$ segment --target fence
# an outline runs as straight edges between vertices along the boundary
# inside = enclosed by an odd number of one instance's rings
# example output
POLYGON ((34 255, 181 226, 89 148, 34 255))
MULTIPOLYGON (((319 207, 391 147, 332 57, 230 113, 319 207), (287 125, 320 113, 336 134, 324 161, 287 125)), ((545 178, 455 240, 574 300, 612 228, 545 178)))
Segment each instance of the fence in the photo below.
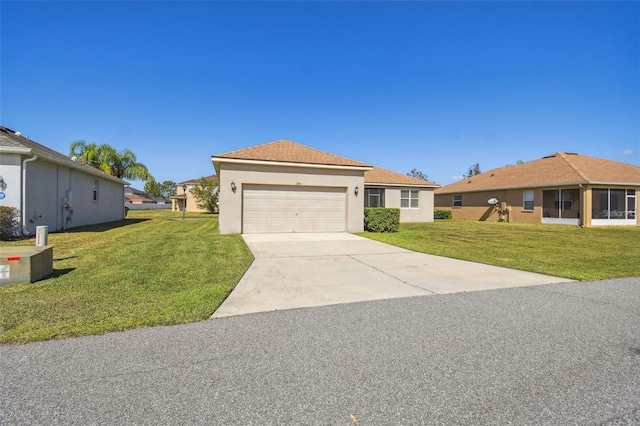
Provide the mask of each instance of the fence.
POLYGON ((170 210, 171 208, 171 204, 169 203, 167 204, 125 204, 125 208, 126 207, 130 210, 159 210, 166 209, 170 210))

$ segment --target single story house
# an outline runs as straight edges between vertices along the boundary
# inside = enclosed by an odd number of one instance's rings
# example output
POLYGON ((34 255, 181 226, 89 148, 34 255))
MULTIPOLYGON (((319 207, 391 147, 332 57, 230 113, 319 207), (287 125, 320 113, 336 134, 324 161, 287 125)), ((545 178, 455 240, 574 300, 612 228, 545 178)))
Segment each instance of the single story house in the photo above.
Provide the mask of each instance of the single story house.
POLYGON ((433 221, 433 191, 438 185, 312 148, 287 140, 279 140, 273 142, 212 156, 212 161, 220 182, 219 202, 220 206, 219 226, 222 233, 337 232, 362 232, 364 227, 364 206, 401 208, 401 221, 433 221))
POLYGON ((146 204, 155 204, 156 201, 148 196, 145 192, 131 187, 125 187, 125 204, 135 204, 139 205, 146 204))
MULTIPOLYGON (((171 197, 172 211, 182 211, 185 207, 185 201, 186 203, 186 211, 193 212, 206 212, 208 210, 198 207, 198 203, 193 194, 193 188, 199 185, 202 178, 197 179, 192 179, 182 182, 176 184, 176 195, 171 197), (186 192, 184 187, 186 184, 186 192)), ((217 181, 217 177, 215 174, 203 178, 210 181, 217 181)))
POLYGON ((124 218, 124 188, 128 183, 123 180, 107 174, 98 169, 73 160, 67 156, 33 141, 10 129, 0 126, 0 206, 14 207, 20 211, 20 231, 25 234, 34 234, 36 226, 47 225, 50 232, 80 226, 120 220, 124 218))
POLYGON ((532 223, 563 224, 585 226, 628 225, 639 226, 637 215, 637 194, 640 189, 640 166, 571 153, 559 152, 534 161, 494 169, 440 188, 435 191, 435 208, 451 210, 453 219, 505 221, 532 223))

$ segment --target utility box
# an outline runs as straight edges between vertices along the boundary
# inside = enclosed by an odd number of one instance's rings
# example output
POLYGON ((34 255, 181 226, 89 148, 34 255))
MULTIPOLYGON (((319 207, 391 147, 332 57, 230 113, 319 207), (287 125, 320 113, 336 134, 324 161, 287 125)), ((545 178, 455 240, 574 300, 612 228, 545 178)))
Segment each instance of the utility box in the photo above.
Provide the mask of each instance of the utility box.
POLYGON ((32 283, 47 277, 53 273, 53 246, 17 246, 15 247, 0 247, 0 286, 4 286, 21 283, 32 283))

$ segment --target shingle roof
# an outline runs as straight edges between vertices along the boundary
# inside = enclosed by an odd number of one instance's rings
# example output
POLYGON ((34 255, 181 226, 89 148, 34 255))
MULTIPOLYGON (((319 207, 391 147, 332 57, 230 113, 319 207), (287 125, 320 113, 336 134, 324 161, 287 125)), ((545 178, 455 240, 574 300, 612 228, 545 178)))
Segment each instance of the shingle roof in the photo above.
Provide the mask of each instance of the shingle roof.
POLYGON ((38 155, 39 158, 48 160, 59 164, 63 164, 72 168, 78 169, 90 174, 95 175, 124 184, 129 183, 116 177, 106 174, 100 170, 91 166, 73 160, 67 156, 27 138, 17 134, 12 130, 0 125, 0 151, 5 151, 18 150, 22 153, 33 155, 38 155))
POLYGON ((561 152, 536 160, 527 163, 497 168, 463 180, 442 187, 436 190, 435 194, 481 191, 486 190, 531 187, 538 187, 554 185, 586 183, 618 183, 640 185, 640 166, 576 154, 561 152))
POLYGON ((223 159, 248 160, 274 162, 304 164, 339 166, 366 167, 371 167, 370 165, 357 161, 335 155, 287 140, 279 140, 272 142, 243 149, 212 156, 213 161, 223 159))
POLYGON ((437 188, 439 186, 434 183, 416 178, 379 167, 373 167, 373 169, 365 172, 364 177, 365 184, 382 184, 399 185, 416 186, 437 188))

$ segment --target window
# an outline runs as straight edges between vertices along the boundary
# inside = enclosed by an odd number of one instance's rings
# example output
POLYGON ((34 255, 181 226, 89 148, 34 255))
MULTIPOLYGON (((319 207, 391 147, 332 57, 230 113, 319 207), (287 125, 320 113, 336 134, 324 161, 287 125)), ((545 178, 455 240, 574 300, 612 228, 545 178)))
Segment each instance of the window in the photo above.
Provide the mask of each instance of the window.
POLYGON ((593 189, 592 196, 592 214, 593 219, 635 219, 636 213, 636 197, 635 190, 631 189, 593 189))
POLYGON ((93 200, 94 202, 98 202, 98 194, 99 182, 98 180, 94 180, 93 183, 93 200))
POLYGON ((554 206, 555 210, 563 210, 568 211, 572 210, 573 196, 573 192, 559 190, 554 192, 554 206))
POLYGON ((528 190, 523 192, 523 209, 526 210, 533 210, 534 208, 534 191, 532 190, 528 190))
POLYGON ((364 203, 364 207, 385 207, 385 202, 384 198, 385 190, 380 188, 365 188, 364 197, 365 195, 364 203))
POLYGON ((453 207, 462 207, 462 195, 454 195, 453 198, 453 207))
POLYGON ((401 203, 400 208, 419 208, 419 190, 401 190, 401 203))

